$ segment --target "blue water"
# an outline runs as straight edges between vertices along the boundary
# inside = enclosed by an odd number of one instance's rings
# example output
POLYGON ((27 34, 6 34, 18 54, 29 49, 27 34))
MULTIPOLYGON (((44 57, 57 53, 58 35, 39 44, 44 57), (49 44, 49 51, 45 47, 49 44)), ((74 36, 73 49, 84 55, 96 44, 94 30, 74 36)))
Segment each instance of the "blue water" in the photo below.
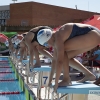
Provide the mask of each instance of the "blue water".
POLYGON ((8 72, 9 70, 9 72, 13 71, 12 68, 2 68, 4 67, 0 68, 0 72, 8 72))
POLYGON ((18 80, 16 81, 4 82, 0 82, 0 92, 15 91, 21 91, 21 88, 19 87, 18 80))
POLYGON ((13 95, 4 95, 0 96, 0 100, 26 100, 25 97, 25 95, 23 94, 16 94, 18 95, 15 94, 13 95))
POLYGON ((1 74, 0 72, 0 79, 15 79, 16 78, 14 73, 9 73, 3 74, 5 73, 1 74))
POLYGON ((9 62, 8 64, 4 62, 5 63, 1 63, 0 61, 0 67, 8 67, 9 62))
POLYGON ((8 57, 0 57, 0 60, 5 61, 3 60, 8 61, 8 57))
MULTIPOLYGON (((18 91, 22 93, 20 94, 16 94, 4 95, 0 95, 0 100, 26 100, 25 97, 25 95, 22 91, 19 85, 19 84, 18 80, 14 80, 16 81, 10 81, 6 82, 8 81, 3 82, 5 81, 0 81, 0 92, 13 92, 18 91)), ((6 58, 1 58, 0 56, 0 61, 5 61, 3 60, 8 61, 7 63, 4 63, 0 62, 0 67, 10 66, 9 67, 10 68, 5 68, 0 68, 0 72, 12 72, 14 73, 0 73, 0 80, 4 79, 8 79, 6 80, 11 79, 16 79, 15 74, 13 71, 11 67, 10 69, 11 66, 10 65, 7 56, 6 58)))

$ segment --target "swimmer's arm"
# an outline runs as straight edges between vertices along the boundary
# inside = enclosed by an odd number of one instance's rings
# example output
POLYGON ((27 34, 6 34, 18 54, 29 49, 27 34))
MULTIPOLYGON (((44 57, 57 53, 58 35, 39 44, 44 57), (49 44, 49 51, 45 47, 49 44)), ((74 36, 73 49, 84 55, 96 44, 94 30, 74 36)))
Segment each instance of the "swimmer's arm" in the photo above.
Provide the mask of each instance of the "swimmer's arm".
POLYGON ((9 48, 11 52, 12 55, 13 51, 13 46, 12 43, 9 47, 9 48))
POLYGON ((24 57, 27 57, 27 46, 24 51, 24 57))
POLYGON ((53 58, 52 54, 48 51, 44 49, 38 49, 39 52, 47 57, 51 59, 53 59, 53 58))
POLYGON ((55 91, 57 89, 58 85, 58 81, 62 70, 64 57, 64 44, 62 40, 61 39, 58 39, 56 43, 56 49, 57 53, 56 66, 56 73, 55 86, 56 86, 55 91), (60 40, 60 43, 59 41, 60 40))
POLYGON ((40 46, 37 48, 40 53, 51 59, 53 58, 52 54, 48 51, 47 51, 45 47, 41 46, 40 46))
POLYGON ((17 57, 19 49, 15 49, 15 56, 17 57))
POLYGON ((54 75, 55 69, 56 65, 55 67, 56 63, 56 59, 57 55, 56 57, 56 52, 53 52, 53 56, 54 56, 52 60, 51 70, 50 75, 49 82, 49 86, 50 86, 54 75))
POLYGON ((34 52, 32 51, 34 51, 32 47, 31 46, 30 44, 29 50, 29 54, 30 60, 29 61, 31 65, 32 68, 34 66, 33 62, 34 58, 33 60, 34 56, 34 52))
POLYGON ((24 52, 23 48, 20 48, 20 57, 19 61, 22 61, 23 60, 23 56, 24 52))

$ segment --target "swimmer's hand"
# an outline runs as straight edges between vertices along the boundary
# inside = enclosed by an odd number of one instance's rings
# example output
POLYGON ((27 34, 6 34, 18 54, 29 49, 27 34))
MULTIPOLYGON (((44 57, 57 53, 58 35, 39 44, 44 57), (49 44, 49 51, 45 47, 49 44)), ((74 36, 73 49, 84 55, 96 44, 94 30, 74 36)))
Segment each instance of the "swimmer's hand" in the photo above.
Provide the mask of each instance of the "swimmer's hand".
POLYGON ((51 87, 52 85, 52 83, 48 83, 48 87, 51 87))
POLYGON ((34 68, 38 68, 42 66, 41 65, 40 63, 36 63, 34 66, 34 68))
POLYGON ((54 85, 54 92, 57 93, 58 84, 56 85, 54 85))

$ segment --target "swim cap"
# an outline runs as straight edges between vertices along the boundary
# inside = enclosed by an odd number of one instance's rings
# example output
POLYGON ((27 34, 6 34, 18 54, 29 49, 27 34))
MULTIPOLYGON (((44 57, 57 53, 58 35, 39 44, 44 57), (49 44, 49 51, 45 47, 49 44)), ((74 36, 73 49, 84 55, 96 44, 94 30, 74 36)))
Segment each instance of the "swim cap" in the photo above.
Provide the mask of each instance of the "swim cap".
POLYGON ((22 41, 20 39, 16 39, 15 42, 16 46, 17 45, 22 41))
POLYGON ((37 39, 40 44, 43 45, 45 44, 43 43, 45 43, 51 38, 52 34, 52 33, 51 29, 42 29, 38 32, 37 37, 37 39))

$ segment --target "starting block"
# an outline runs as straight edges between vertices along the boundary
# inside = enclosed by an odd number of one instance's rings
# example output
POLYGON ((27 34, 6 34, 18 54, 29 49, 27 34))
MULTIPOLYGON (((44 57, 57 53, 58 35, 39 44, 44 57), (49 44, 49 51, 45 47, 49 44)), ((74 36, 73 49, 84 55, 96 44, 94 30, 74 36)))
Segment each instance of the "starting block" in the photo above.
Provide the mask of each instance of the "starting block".
MULTIPOLYGON (((51 71, 51 67, 47 66, 42 66, 39 68, 30 68, 30 72, 34 71, 38 72, 38 81, 37 94, 37 98, 40 98, 41 96, 41 87, 47 87, 48 85, 50 72, 51 71)), ((45 94, 46 96, 46 92, 45 90, 45 94)))
MULTIPOLYGON (((40 98, 41 92, 41 87, 47 87, 48 86, 50 71, 51 71, 51 67, 47 66, 43 66, 36 68, 31 68, 30 69, 29 64, 29 60, 22 60, 22 63, 27 64, 28 64, 26 67, 27 69, 25 72, 25 73, 27 76, 25 79, 25 83, 29 83, 29 81, 28 81, 30 76, 27 74, 29 74, 33 77, 33 81, 32 84, 34 84, 34 78, 35 78, 34 74, 31 75, 32 72, 38 73, 38 78, 37 91, 37 98, 40 98)), ((36 62, 34 59, 34 64, 36 62)), ((21 64, 21 66, 22 66, 22 65, 21 64)), ((22 73, 22 72, 21 71, 21 73, 22 73)))
POLYGON ((40 80, 42 81, 38 83, 42 84, 38 86, 44 86, 42 87, 48 86, 49 78, 50 73, 51 69, 51 67, 47 66, 42 66, 39 68, 30 68, 30 72, 35 71, 39 73, 39 80, 40 80))
MULTIPOLYGON (((56 98, 59 100, 61 100, 63 97, 63 100, 88 100, 88 94, 94 94, 98 95, 99 94, 100 96, 100 86, 98 86, 89 82, 82 83, 72 82, 72 85, 70 86, 62 87, 58 87, 57 92, 57 94, 61 94, 63 96, 56 98)), ((55 99, 54 98, 54 93, 52 93, 52 98, 51 96, 52 99, 51 100, 55 99)))

